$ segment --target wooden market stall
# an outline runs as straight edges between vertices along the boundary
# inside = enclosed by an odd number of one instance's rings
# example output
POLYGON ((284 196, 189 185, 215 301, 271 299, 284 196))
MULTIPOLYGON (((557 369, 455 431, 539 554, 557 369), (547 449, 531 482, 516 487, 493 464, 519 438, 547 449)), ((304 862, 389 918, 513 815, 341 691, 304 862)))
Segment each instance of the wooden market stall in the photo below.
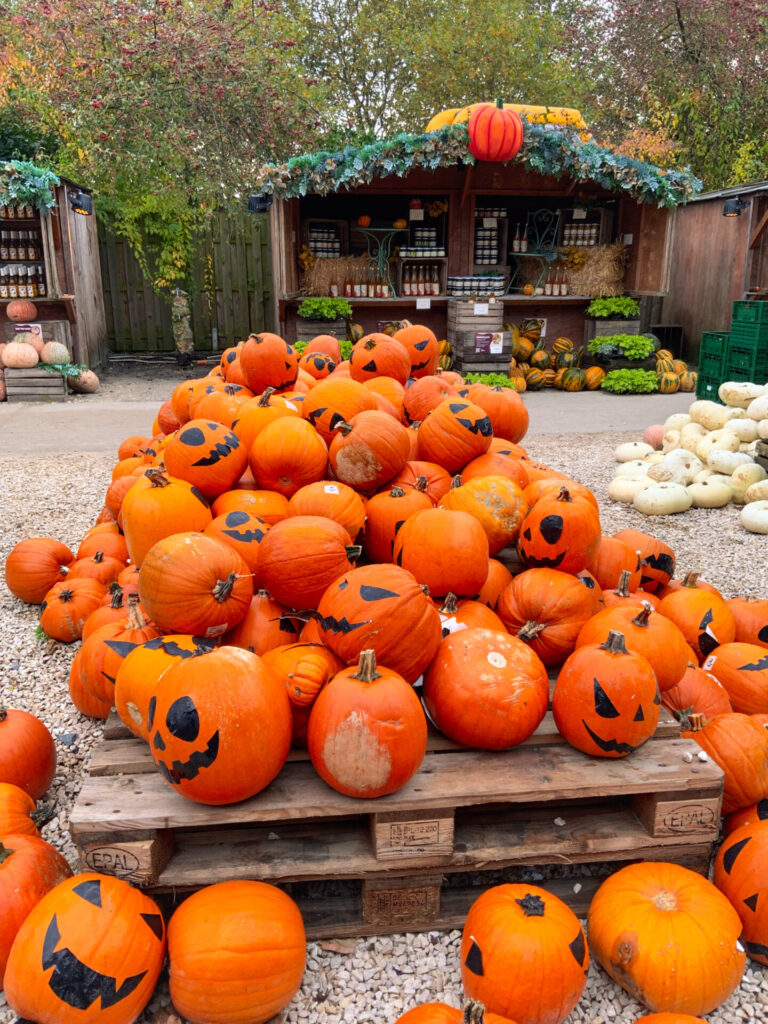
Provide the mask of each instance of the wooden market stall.
POLYGON ((17 327, 5 316, 5 309, 14 298, 29 298, 37 310, 33 323, 40 325, 44 340, 55 340, 66 344, 71 353, 73 362, 93 368, 102 364, 106 357, 106 330, 96 223, 92 197, 77 184, 30 165, 13 161, 0 167, 0 316, 3 342, 11 339, 17 327))
POLYGON ((259 185, 264 193, 275 195, 271 216, 276 324, 288 341, 297 338, 297 308, 307 294, 328 294, 336 263, 340 270, 333 282, 343 295, 347 267, 373 262, 366 275, 379 283, 374 295, 350 296, 354 319, 367 332, 390 320, 416 320, 450 341, 473 325, 477 331, 501 331, 503 324, 534 317, 544 319, 544 337, 569 336, 579 345, 584 336, 585 310, 594 295, 660 296, 667 291, 674 206, 690 198, 699 183, 686 173, 668 172, 612 153, 568 129, 526 124, 523 148, 509 163, 476 161, 469 151, 468 127, 463 124, 332 154, 319 153, 267 168, 259 185), (585 261, 599 256, 618 267, 612 280, 588 289, 583 286, 585 261), (440 283, 430 295, 409 295, 408 280, 422 266, 426 279, 440 283))

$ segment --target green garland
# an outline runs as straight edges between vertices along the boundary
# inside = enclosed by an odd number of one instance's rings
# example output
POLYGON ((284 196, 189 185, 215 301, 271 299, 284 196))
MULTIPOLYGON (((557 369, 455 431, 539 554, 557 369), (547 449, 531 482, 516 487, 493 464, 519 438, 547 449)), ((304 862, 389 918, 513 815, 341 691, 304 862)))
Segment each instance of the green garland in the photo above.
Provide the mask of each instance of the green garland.
POLYGON ((56 204, 53 188, 61 183, 59 177, 50 170, 38 167, 30 162, 13 160, 0 164, 0 205, 30 205, 47 214, 56 204))
POLYGON ((40 368, 51 374, 59 374, 64 377, 70 377, 74 378, 79 377, 81 373, 87 370, 87 366, 80 364, 44 364, 40 363, 40 368))
MULTIPOLYGON (((282 164, 267 164, 258 171, 256 188, 283 198, 293 198, 311 193, 324 194, 350 188, 392 175, 403 177, 415 166, 433 170, 441 167, 475 164, 475 158, 469 151, 469 137, 467 123, 445 127, 431 133, 403 134, 359 148, 349 147, 336 153, 323 152, 295 157, 282 164)), ((688 170, 667 170, 618 154, 591 141, 584 142, 578 134, 563 129, 524 122, 524 142, 516 160, 537 173, 555 177, 570 176, 577 181, 593 181, 610 191, 629 193, 639 200, 671 208, 687 201, 701 190, 703 184, 688 170)))

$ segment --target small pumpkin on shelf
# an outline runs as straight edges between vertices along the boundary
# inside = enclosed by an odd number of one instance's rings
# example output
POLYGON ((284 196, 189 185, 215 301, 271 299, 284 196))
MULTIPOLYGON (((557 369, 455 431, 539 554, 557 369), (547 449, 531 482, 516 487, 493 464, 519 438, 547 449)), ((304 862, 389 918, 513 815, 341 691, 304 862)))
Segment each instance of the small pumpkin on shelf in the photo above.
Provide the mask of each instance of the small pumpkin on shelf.
POLYGON ((359 227, 366 228, 370 226, 371 222, 371 217, 368 215, 362 215, 357 218, 357 223, 359 227))

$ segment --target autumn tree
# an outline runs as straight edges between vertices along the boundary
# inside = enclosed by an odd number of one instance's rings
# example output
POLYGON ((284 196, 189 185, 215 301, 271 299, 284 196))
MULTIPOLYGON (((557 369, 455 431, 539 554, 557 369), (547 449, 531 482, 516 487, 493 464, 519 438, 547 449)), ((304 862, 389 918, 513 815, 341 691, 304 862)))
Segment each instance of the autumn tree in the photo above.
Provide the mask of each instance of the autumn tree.
POLYGON ((307 104, 308 89, 289 74, 284 56, 294 44, 271 4, 244 0, 57 0, 32 5, 25 0, 12 0, 4 5, 7 59, 0 81, 0 100, 34 110, 35 128, 59 138, 56 166, 63 173, 97 191, 99 211, 120 234, 128 238, 160 288, 184 280, 195 232, 214 207, 243 202, 256 165, 299 149, 311 139, 316 113, 307 104))
POLYGON ((763 0, 586 0, 574 11, 566 48, 571 60, 589 68, 589 77, 583 79, 586 103, 592 108, 597 129, 610 141, 631 146, 638 142, 673 153, 676 165, 689 164, 710 189, 728 183, 745 166, 758 175, 764 157, 763 174, 768 174, 768 149, 764 142, 765 111, 768 104, 768 8, 763 0))

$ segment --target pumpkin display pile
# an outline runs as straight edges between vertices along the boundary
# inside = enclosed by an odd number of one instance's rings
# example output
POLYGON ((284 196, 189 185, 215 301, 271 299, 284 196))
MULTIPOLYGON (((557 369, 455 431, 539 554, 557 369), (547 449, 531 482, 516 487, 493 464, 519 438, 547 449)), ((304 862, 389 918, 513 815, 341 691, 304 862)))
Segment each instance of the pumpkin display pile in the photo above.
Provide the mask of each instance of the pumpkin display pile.
MULTIPOLYGON (((560 1024, 582 997, 590 955, 652 1012, 697 1015, 716 1008, 738 985, 748 956, 764 963, 768 944, 768 877, 754 866, 767 849, 760 809, 768 798, 768 601, 724 600, 713 586, 693 579, 676 580, 673 549, 640 530, 603 534, 596 499, 588 488, 525 453, 528 412, 516 390, 466 384, 457 373, 438 373, 439 341, 428 328, 412 325, 361 337, 343 361, 335 338, 317 337, 300 355, 278 335, 261 333, 226 351, 210 375, 180 383, 158 412, 150 435, 131 435, 120 446, 102 511, 75 551, 53 538, 21 540, 6 560, 6 585, 20 600, 39 605, 42 632, 61 643, 81 642, 71 664, 69 696, 82 714, 105 720, 112 708, 149 749, 160 776, 184 799, 218 806, 258 794, 281 772, 291 747, 303 747, 322 780, 350 798, 377 798, 397 791, 418 773, 427 746, 427 721, 462 746, 498 751, 521 744, 541 725, 549 702, 548 668, 558 669, 551 707, 558 730, 584 757, 629 758, 654 732, 662 703, 725 773, 724 809, 733 827, 712 884, 682 867, 636 864, 608 878, 593 900, 587 938, 569 907, 544 889, 526 885, 497 886, 481 895, 468 914, 460 954, 468 1020, 478 1024, 560 1024), (516 575, 503 564, 516 549, 516 575), (706 947, 683 938, 707 933, 706 947)), ((167 954, 173 1004, 190 1022, 268 1021, 294 998, 305 968, 306 946, 301 915, 289 896, 261 882, 221 882, 186 899, 166 924, 155 902, 122 880, 95 874, 71 876, 65 862, 36 836, 35 805, 54 773, 48 734, 10 709, 0 723, 28 753, 0 761, 0 953, 7 1001, 22 1018, 41 1022, 129 1024, 143 1011, 167 954), (39 877, 22 899, 13 880, 26 870, 39 877)), ((407 1011, 406 1023, 462 1020, 461 1011, 432 1004, 407 1011)))
POLYGON ((630 504, 646 515, 664 515, 683 512, 691 508, 719 508, 732 503, 741 507, 740 520, 746 531, 768 534, 768 473, 754 458, 757 444, 768 438, 768 385, 742 382, 724 382, 719 389, 720 403, 708 400, 694 400, 687 413, 675 413, 662 424, 647 427, 642 441, 625 443, 616 448, 615 457, 620 466, 608 488, 608 496, 614 501, 630 504))

